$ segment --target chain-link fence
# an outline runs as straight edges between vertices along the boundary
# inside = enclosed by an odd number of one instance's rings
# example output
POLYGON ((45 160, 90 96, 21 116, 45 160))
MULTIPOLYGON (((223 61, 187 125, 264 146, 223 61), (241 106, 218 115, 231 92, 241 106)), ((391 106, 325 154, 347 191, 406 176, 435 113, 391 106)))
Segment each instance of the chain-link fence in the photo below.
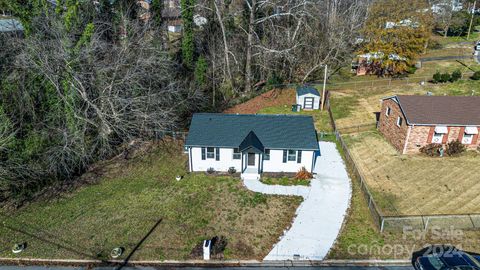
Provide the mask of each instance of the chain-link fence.
MULTIPOLYGON (((332 83, 327 85, 327 89, 331 90, 354 89, 370 88, 379 87, 386 87, 399 86, 411 84, 421 84, 430 82, 432 80, 433 74, 422 76, 410 76, 403 78, 380 78, 372 80, 356 81, 346 82, 332 83)), ((462 74, 462 78, 467 78, 473 75, 474 71, 470 72, 465 72, 462 74)))

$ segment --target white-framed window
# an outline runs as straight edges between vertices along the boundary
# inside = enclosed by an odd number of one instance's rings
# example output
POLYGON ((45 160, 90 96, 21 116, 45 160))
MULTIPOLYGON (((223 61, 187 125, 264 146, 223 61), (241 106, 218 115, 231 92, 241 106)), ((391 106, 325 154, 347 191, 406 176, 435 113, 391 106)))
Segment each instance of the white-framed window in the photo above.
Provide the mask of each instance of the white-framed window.
POLYGON ((465 144, 471 144, 473 143, 473 139, 475 135, 478 135, 479 131, 477 127, 475 126, 467 126, 466 128, 465 126, 464 133, 462 139, 462 143, 465 144))
POLYGON ((403 122, 403 117, 402 119, 399 115, 399 117, 397 117, 397 121, 396 124, 398 127, 402 127, 401 126, 403 122))
POLYGON ((473 136, 475 135, 471 134, 466 134, 466 132, 463 136, 462 140, 462 144, 471 144, 473 139, 473 136))
POLYGON ((446 138, 443 136, 448 136, 449 130, 447 126, 441 125, 437 125, 439 126, 435 126, 433 135, 431 143, 439 143, 439 144, 443 143, 444 138, 446 138))
POLYGON ((391 108, 389 107, 387 107, 385 114, 386 116, 390 116, 391 112, 391 108))
POLYGON ((432 137, 432 141, 430 142, 435 143, 442 143, 444 134, 443 133, 439 133, 435 132, 434 133, 432 137))
POLYGON ((265 149, 264 152, 263 159, 266 160, 270 160, 270 149, 265 149))
POLYGON ((288 161, 296 161, 296 159, 297 155, 296 150, 288 150, 288 161))
POLYGON ((213 147, 207 147, 207 159, 214 159, 215 157, 215 148, 213 147))
POLYGON ((239 148, 234 148, 233 150, 233 154, 232 158, 235 159, 241 159, 241 154, 239 150, 239 148))

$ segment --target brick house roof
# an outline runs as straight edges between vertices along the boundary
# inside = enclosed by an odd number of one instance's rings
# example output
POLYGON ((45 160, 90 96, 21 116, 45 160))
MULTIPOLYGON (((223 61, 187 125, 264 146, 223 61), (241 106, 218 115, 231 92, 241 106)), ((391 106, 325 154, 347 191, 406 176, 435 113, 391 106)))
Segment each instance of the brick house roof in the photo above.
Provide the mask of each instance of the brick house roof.
POLYGON ((429 96, 407 95, 398 95, 384 99, 393 99, 399 104, 408 124, 423 125, 440 125, 463 126, 473 125, 474 126, 480 126, 480 96, 429 96))

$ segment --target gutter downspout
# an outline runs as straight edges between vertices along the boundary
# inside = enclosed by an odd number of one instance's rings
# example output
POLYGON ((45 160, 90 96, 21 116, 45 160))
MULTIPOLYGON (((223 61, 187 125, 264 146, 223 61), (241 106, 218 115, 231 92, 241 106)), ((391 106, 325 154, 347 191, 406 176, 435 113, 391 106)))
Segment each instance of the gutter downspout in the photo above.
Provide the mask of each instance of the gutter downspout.
POLYGON ((192 151, 192 147, 189 147, 189 163, 190 167, 189 165, 190 172, 193 172, 193 166, 192 151))
POLYGON ((406 154, 407 148, 408 143, 411 132, 411 131, 414 127, 416 125, 412 125, 408 127, 408 129, 406 139, 403 150, 402 154, 406 154))

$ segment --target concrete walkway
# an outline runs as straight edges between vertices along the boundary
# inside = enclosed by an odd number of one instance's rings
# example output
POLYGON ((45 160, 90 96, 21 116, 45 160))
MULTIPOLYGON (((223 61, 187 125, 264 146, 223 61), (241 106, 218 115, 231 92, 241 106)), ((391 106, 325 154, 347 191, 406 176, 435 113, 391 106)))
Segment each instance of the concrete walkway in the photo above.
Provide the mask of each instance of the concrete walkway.
POLYGON ((255 180, 245 180, 244 183, 247 188, 253 191, 269 194, 290 195, 303 196, 304 200, 296 211, 296 216, 290 229, 283 235, 264 260, 294 260, 294 255, 301 260, 322 260, 334 243, 337 237, 349 206, 351 195, 351 184, 344 163, 333 142, 319 142, 321 154, 317 159, 314 170, 317 174, 310 187, 298 186, 289 186, 267 185, 255 180))

